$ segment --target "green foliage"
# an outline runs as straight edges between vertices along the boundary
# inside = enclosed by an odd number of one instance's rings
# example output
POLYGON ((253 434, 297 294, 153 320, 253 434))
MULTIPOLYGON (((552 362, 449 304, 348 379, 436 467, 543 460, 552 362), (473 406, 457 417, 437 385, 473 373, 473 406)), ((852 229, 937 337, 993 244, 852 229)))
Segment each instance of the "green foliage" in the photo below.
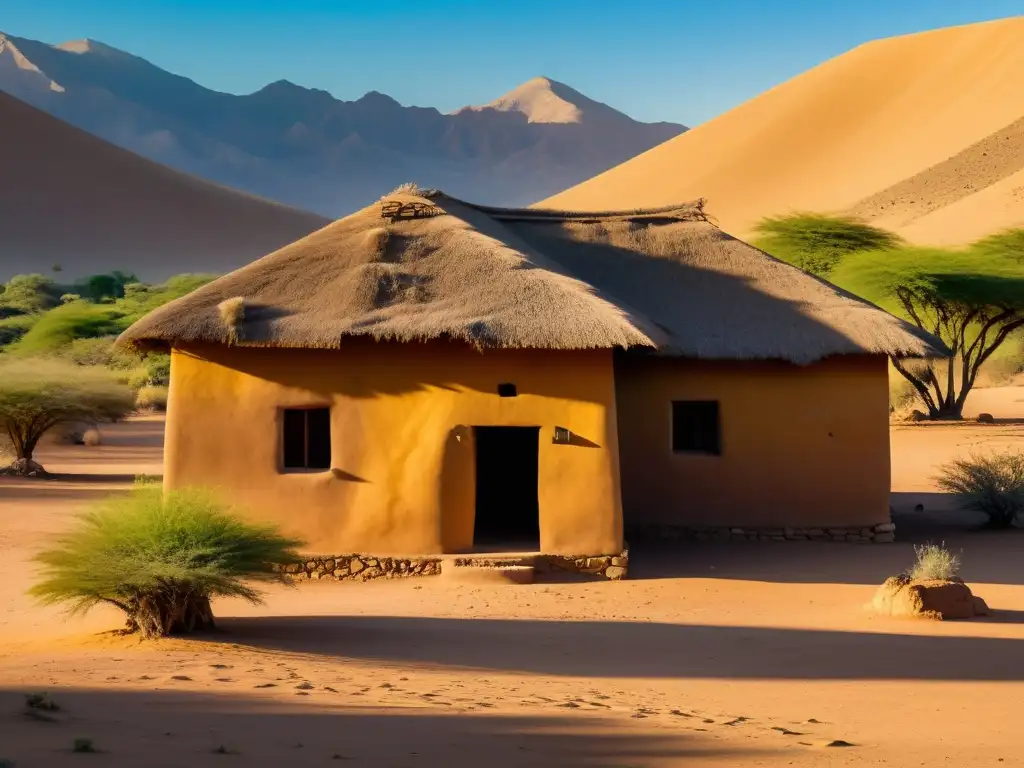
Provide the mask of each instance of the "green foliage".
POLYGON ((0 307, 8 312, 27 313, 41 312, 58 305, 60 292, 54 281, 50 278, 40 274, 16 275, 5 285, 0 297, 0 307))
POLYGON ((171 278, 164 283, 157 285, 150 285, 135 283, 126 285, 124 296, 117 304, 125 313, 129 324, 169 302, 185 295, 215 279, 215 275, 183 274, 171 278))
POLYGON ((972 245, 972 251, 982 256, 1006 258, 1024 263, 1024 229, 1008 229, 985 238, 972 245))
POLYGON ((73 613, 86 611, 102 602, 113 604, 126 613, 129 628, 154 637, 192 629, 190 610, 209 611, 209 599, 218 596, 240 597, 258 604, 261 596, 247 581, 281 580, 281 567, 299 562, 295 549, 300 542, 281 536, 274 528, 245 522, 234 516, 209 493, 198 489, 173 490, 165 495, 159 485, 141 484, 129 494, 109 497, 80 518, 76 527, 36 558, 43 568, 43 578, 30 592, 45 604, 67 604, 73 613))
POLYGON ((77 339, 89 339, 119 334, 128 326, 122 311, 113 306, 95 305, 79 301, 62 305, 42 315, 9 351, 19 354, 51 354, 66 348, 77 339))
POLYGON ((943 466, 936 480, 940 488, 954 495, 962 506, 986 514, 992 527, 1006 528, 1011 526, 1024 515, 1024 453, 1004 452, 959 459, 943 466))
POLYGON ((852 218, 821 215, 812 213, 800 213, 787 216, 765 218, 756 227, 759 237, 755 244, 772 255, 805 271, 821 276, 826 276, 849 255, 867 251, 891 249, 899 245, 900 241, 896 235, 852 218))
POLYGON ((138 278, 133 275, 117 271, 108 274, 94 275, 87 278, 76 285, 79 293, 90 301, 96 303, 124 297, 126 285, 139 283, 138 278))
POLYGON ((0 318, 0 349, 1 349, 16 342, 24 336, 35 324, 41 316, 37 314, 22 314, 0 318))
POLYGON ((9 437, 18 458, 31 459, 36 445, 43 434, 58 424, 76 421, 95 422, 122 418, 134 408, 131 391, 115 382, 105 368, 79 366, 63 361, 48 359, 0 358, 0 430, 9 437))
POLYGON ((959 578, 960 566, 960 557, 946 549, 944 544, 929 544, 916 545, 914 549, 915 553, 915 562, 908 574, 912 580, 933 581, 948 581, 959 578))
POLYGON ((147 376, 147 384, 151 386, 160 386, 165 387, 169 386, 170 380, 170 355, 163 353, 149 353, 146 358, 145 365, 147 376))

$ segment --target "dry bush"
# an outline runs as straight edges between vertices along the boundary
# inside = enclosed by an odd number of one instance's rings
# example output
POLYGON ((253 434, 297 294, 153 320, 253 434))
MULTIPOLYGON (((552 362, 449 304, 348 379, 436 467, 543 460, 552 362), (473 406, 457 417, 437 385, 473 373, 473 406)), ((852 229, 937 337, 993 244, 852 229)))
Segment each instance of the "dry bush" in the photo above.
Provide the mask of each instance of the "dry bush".
POLYGON ((959 578, 960 564, 960 557, 946 549, 944 543, 936 545, 929 543, 922 545, 915 546, 915 562, 908 574, 912 580, 931 581, 948 581, 959 578))
POLYGON ((957 459, 941 467, 936 481, 940 488, 954 495, 962 507, 983 513, 987 516, 991 527, 1005 528, 1013 525, 1024 513, 1024 454, 1010 451, 957 459))
POLYGON ((82 445, 90 447, 95 447, 102 444, 101 434, 97 428, 89 428, 82 435, 82 445))
POLYGON ((138 392, 136 398, 136 407, 140 410, 150 410, 158 412, 165 412, 167 407, 169 389, 165 386, 144 386, 138 392))

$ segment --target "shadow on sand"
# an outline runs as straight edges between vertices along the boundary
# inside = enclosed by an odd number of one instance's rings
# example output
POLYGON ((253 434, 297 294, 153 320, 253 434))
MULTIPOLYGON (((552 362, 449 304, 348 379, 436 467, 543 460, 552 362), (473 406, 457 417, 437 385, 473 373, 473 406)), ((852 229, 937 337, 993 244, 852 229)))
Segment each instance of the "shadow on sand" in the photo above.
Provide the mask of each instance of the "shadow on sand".
MULTIPOLYGON (((282 617, 223 620, 219 640, 260 648, 344 658, 577 677, 706 679, 1024 681, 1024 643, 1020 639, 888 633, 900 631, 893 621, 878 624, 885 633, 639 622, 515 620, 391 617, 282 617)), ((1005 620, 1022 620, 1018 612, 1005 620)))
POLYGON ((326 701, 323 696, 298 704, 277 699, 162 691, 65 690, 50 691, 62 709, 58 722, 40 722, 20 715, 25 702, 22 692, 0 691, 0 741, 4 758, 26 765, 79 765, 84 757, 70 752, 73 739, 88 735, 100 754, 85 756, 85 762, 130 766, 221 766, 226 763, 249 766, 318 765, 392 766, 398 767, 486 765, 490 768, 518 768, 525 765, 558 768, 608 768, 637 765, 682 765, 717 757, 716 765, 743 764, 766 751, 742 751, 675 729, 657 735, 623 721, 609 723, 599 717, 470 715, 427 705, 419 707, 359 709, 326 701))

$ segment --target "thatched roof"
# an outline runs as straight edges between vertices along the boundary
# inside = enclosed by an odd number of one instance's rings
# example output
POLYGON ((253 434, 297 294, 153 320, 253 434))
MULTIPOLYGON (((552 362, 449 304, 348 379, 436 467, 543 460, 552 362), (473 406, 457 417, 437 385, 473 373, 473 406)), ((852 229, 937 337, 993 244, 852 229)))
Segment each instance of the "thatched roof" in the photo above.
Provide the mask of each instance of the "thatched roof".
POLYGON ((570 349, 646 347, 668 355, 719 359, 781 359, 805 364, 829 355, 878 353, 917 357, 945 354, 940 342, 906 322, 723 233, 707 220, 700 202, 653 210, 582 213, 476 206, 438 192, 400 191, 155 311, 125 331, 121 341, 146 346, 193 342, 336 349, 347 335, 406 341, 451 337, 483 347, 570 349))

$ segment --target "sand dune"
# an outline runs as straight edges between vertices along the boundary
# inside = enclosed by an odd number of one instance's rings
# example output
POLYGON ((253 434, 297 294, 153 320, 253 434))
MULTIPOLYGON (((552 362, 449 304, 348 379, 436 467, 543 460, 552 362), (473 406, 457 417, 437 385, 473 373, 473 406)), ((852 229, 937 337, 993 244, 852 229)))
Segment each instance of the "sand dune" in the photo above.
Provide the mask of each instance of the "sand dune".
POLYGON ((1019 180, 1008 181, 1024 167, 1024 16, 871 42, 823 64, 771 90, 733 110, 583 184, 544 201, 542 205, 584 209, 663 205, 696 197, 707 197, 709 209, 727 231, 744 236, 762 216, 801 210, 837 212, 855 210, 922 242, 955 242, 978 235, 982 226, 956 226, 955 219, 974 209, 986 211, 982 233, 1024 222, 1019 180), (944 207, 956 209, 942 216, 944 207))
POLYGON ((188 271, 221 272, 238 267, 328 223, 321 217, 237 192, 158 165, 94 137, 0 92, 0 236, 0 280, 22 272, 49 272, 51 265, 62 265, 62 280, 119 268, 148 280, 188 271))

